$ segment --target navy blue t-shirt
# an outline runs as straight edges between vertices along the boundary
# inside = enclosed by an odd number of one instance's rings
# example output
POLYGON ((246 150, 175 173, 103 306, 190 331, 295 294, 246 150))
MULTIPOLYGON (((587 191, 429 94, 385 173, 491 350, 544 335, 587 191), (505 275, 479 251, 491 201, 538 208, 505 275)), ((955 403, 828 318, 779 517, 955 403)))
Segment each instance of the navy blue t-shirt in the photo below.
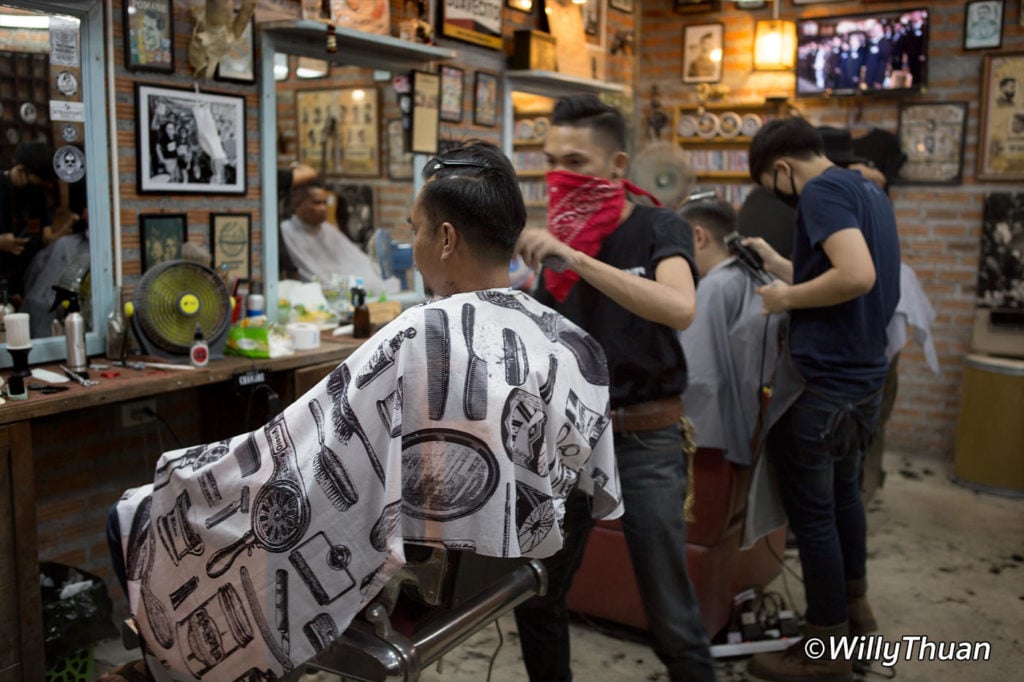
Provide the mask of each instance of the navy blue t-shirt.
MULTIPOLYGON (((635 315, 583 280, 576 282, 564 302, 557 302, 547 291, 542 278, 534 295, 542 303, 561 313, 592 335, 605 350, 610 378, 610 403, 612 409, 682 394, 686 386, 686 362, 675 330, 635 315)), ((637 205, 629 217, 605 239, 597 256, 598 260, 635 275, 653 280, 657 266, 663 259, 681 255, 688 262, 696 284, 697 270, 693 255, 693 238, 691 226, 672 210, 637 205)))
POLYGON ((811 280, 833 267, 821 244, 835 232, 848 228, 860 228, 870 252, 876 272, 876 281, 869 293, 832 307, 791 310, 790 344, 793 360, 807 381, 827 389, 843 391, 869 391, 882 388, 887 370, 886 328, 893 315, 900 295, 899 286, 900 252, 894 211, 885 193, 858 172, 832 167, 806 184, 801 193, 797 211, 793 250, 793 284, 811 280))

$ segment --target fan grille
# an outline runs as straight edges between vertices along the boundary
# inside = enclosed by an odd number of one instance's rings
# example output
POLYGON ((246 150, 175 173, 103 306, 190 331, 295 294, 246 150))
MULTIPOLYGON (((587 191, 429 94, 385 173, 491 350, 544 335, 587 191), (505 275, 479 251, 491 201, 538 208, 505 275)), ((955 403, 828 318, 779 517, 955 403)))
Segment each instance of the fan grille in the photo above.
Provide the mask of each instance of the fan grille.
POLYGON ((225 333, 230 321, 230 299, 226 286, 212 269, 194 262, 177 260, 161 263, 148 270, 140 281, 135 293, 135 312, 140 326, 149 341, 166 352, 187 355, 193 342, 197 324, 206 339, 216 338, 225 333))

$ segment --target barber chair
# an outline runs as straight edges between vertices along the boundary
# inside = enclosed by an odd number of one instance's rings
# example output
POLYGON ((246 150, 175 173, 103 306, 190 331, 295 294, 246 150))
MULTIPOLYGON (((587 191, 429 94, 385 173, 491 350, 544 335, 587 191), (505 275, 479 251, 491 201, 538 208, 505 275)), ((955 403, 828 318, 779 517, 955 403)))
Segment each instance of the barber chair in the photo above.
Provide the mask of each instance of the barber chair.
MULTIPOLYGON (((406 544, 406 564, 355 618, 342 636, 311 660, 295 669, 286 679, 294 682, 308 671, 323 671, 338 675, 348 682, 416 682, 422 671, 481 629, 533 596, 546 594, 548 574, 539 560, 486 557, 469 552, 406 544)), ((123 630, 125 644, 130 647, 134 624, 129 622, 123 630)))
MULTIPOLYGON (((693 509, 694 520, 687 525, 687 560, 689 576, 695 588, 706 632, 712 637, 729 622, 735 596, 747 588, 767 585, 781 570, 781 559, 785 545, 785 527, 780 528, 761 538, 750 548, 741 551, 740 546, 747 497, 753 468, 737 466, 725 458, 721 450, 699 448, 694 458, 693 479, 695 498, 693 509)), ((574 579, 568 598, 569 610, 643 630, 647 630, 647 623, 621 526, 618 521, 597 523, 590 536, 582 564, 574 579), (608 585, 616 585, 616 590, 609 590, 608 585)))
POLYGON ((371 604, 367 606, 338 641, 301 668, 330 672, 348 680, 369 682, 398 680, 412 682, 419 679, 421 671, 486 626, 532 596, 547 593, 547 573, 538 560, 493 558, 467 552, 424 547, 406 544, 407 563, 371 604))

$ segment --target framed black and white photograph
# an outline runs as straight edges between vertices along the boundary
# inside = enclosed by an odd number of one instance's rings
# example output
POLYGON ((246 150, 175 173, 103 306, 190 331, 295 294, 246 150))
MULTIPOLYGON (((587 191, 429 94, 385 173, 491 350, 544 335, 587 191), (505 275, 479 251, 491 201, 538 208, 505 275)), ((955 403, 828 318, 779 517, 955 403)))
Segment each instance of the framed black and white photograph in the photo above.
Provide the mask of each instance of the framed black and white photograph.
POLYGON ((691 24, 684 27, 682 82, 687 83, 716 83, 722 79, 723 65, 722 66, 723 50, 724 24, 720 23, 691 24))
POLYGON ((216 80, 250 83, 255 83, 254 36, 255 19, 251 19, 239 39, 233 43, 231 49, 220 59, 215 74, 216 80))
POLYGON ((1019 285, 1024 273, 1024 231, 1020 230, 1024 222, 1024 193, 994 192, 985 196, 977 289, 977 307, 1013 314, 1011 319, 1020 319, 1024 313, 1024 294, 1019 285))
POLYGON ((964 19, 964 32, 963 49, 968 50, 974 50, 1000 48, 1002 42, 1002 31, 1004 4, 1004 0, 976 0, 966 3, 964 19))
POLYGON ((251 277, 250 243, 251 239, 251 215, 247 213, 212 213, 210 217, 210 234, 214 269, 227 276, 226 281, 230 282, 239 279, 247 279, 251 277))
POLYGON ((171 260, 176 260, 182 258, 182 248, 187 238, 187 218, 185 214, 139 214, 139 224, 141 271, 144 273, 150 268, 159 263, 171 260))
POLYGON ((460 123, 463 118, 464 71, 457 67, 442 65, 440 69, 441 85, 440 121, 460 123))
POLYGON ((126 68, 133 71, 149 71, 169 73, 174 71, 173 27, 174 19, 173 4, 172 0, 124 0, 123 5, 124 14, 123 18, 126 68))
POLYGON ((600 32, 602 28, 602 16, 604 0, 585 0, 580 6, 585 34, 589 36, 600 36, 600 32))
POLYGON ((136 84, 136 127, 138 191, 142 193, 177 193, 244 194, 246 190, 245 167, 245 102, 244 97, 136 84))
POLYGON ((899 172, 898 181, 902 184, 961 184, 968 106, 966 102, 904 102, 900 104, 898 136, 900 147, 907 157, 899 172))
POLYGON ((609 6, 617 11, 629 14, 633 13, 633 0, 609 0, 609 6))
POLYGON ((494 127, 498 121, 498 107, 499 95, 498 91, 499 83, 497 76, 489 73, 477 71, 475 75, 474 88, 474 125, 494 127))

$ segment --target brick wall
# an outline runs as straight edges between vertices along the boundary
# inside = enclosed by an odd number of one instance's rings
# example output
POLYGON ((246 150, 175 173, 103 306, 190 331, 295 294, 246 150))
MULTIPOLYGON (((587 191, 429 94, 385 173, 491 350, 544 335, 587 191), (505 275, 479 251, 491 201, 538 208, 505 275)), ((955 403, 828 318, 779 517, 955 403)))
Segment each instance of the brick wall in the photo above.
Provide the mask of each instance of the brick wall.
MULTIPOLYGON (((943 373, 936 378, 927 367, 919 347, 913 343, 902 353, 899 368, 900 392, 887 432, 889 448, 951 456, 956 433, 964 355, 970 347, 983 201, 985 193, 1019 191, 1020 183, 983 182, 975 180, 983 51, 963 51, 964 3, 960 0, 939 0, 916 3, 931 9, 929 91, 907 97, 907 101, 969 102, 963 184, 955 186, 894 186, 891 193, 899 224, 903 260, 913 267, 938 315, 932 329, 943 373)), ((637 81, 638 113, 642 116, 648 112, 650 85, 658 85, 664 107, 697 103, 695 86, 681 83, 683 25, 722 21, 725 25, 724 84, 731 89, 724 102, 760 100, 775 94, 793 95, 793 75, 752 71, 751 57, 754 20, 771 18, 771 3, 762 11, 740 11, 727 1, 716 15, 676 15, 668 1, 643 3, 639 76, 637 81)), ((875 127, 897 132, 899 99, 879 98, 793 101, 811 122, 851 128, 855 133, 875 127)), ((781 18, 904 9, 913 4, 905 2, 872 3, 846 2, 794 7, 790 2, 781 5, 781 18)), ((1020 3, 1006 2, 1002 49, 993 52, 1024 51, 1024 28, 1020 24, 1020 3)), ((637 134, 638 149, 648 142, 637 134)))

